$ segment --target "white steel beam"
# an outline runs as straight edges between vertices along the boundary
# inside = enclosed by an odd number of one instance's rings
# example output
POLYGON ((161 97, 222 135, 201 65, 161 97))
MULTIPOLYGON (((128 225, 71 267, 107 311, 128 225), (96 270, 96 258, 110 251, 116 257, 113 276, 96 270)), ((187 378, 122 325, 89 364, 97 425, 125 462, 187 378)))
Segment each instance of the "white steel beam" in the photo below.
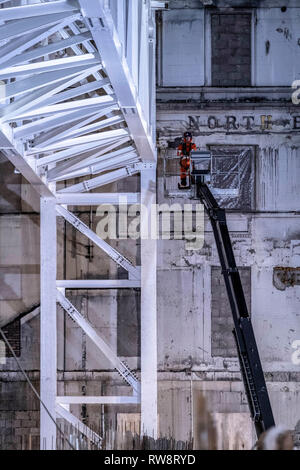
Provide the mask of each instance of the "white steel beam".
MULTIPOLYGON (((155 167, 156 157, 153 113, 155 90, 154 71, 152 61, 155 39, 151 37, 149 1, 130 0, 126 8, 125 1, 107 0, 59 0, 17 5, 0 10, 0 34, 0 79, 13 79, 6 87, 5 105, 1 106, 0 123, 0 149, 42 196, 41 201, 41 395, 54 417, 55 410, 98 445, 101 439, 67 410, 69 404, 122 404, 139 403, 141 393, 141 421, 143 433, 157 438, 157 395, 156 242, 155 238, 144 237, 146 228, 151 226, 151 208, 155 201, 155 167), (128 384, 133 387, 134 397, 56 397, 56 300, 106 356, 128 384), (82 316, 62 293, 66 289, 116 289, 120 288, 141 288, 141 384, 87 320, 82 316), (56 280, 56 214, 62 216, 129 273, 127 280, 56 280), (142 203, 146 210, 141 210, 141 268, 134 265, 91 230, 64 206, 112 204, 126 204, 142 203), (141 194, 87 194, 90 190, 106 185, 141 172, 141 194), (55 181, 101 173, 98 177, 74 184, 55 193, 55 181), (79 25, 78 21, 85 21, 86 29, 79 25), (105 96, 98 94, 97 89, 107 92, 105 96), (59 50, 67 53, 54 56, 59 50), (117 19, 114 25, 112 9, 117 19), (125 119, 128 129, 121 125, 125 119)), ((55 448, 55 425, 41 408, 41 448, 55 448)), ((153 8, 162 3, 152 1, 153 8)))
POLYGON ((124 289, 135 288, 140 288, 141 284, 140 280, 62 280, 56 282, 57 288, 72 289, 121 289, 126 288, 124 289))
POLYGON ((61 176, 65 173, 69 173, 72 171, 86 167, 86 166, 97 162, 100 156, 106 157, 120 155, 129 151, 135 151, 134 147, 130 146, 120 149, 119 146, 120 147, 127 143, 131 140, 129 136, 127 137, 116 141, 109 145, 100 146, 100 150, 97 150, 95 154, 94 151, 89 155, 72 158, 72 162, 66 162, 57 166, 52 170, 48 170, 48 176, 50 179, 59 176, 61 176), (119 148, 118 150, 111 152, 111 150, 117 149, 115 148, 119 148))
MULTIPOLYGON (((105 106, 110 106, 115 103, 114 98, 110 95, 106 95, 106 96, 90 98, 85 99, 66 103, 48 106, 42 107, 37 109, 20 115, 16 113, 13 117, 15 121, 22 120, 33 119, 42 116, 52 115, 58 113, 64 113, 70 110, 73 111, 80 109, 84 110, 87 108, 93 109, 93 112, 96 112, 98 107, 105 106)), ((5 123, 6 118, 3 119, 5 123)))
POLYGON ((2 80, 7 79, 13 78, 21 76, 31 75, 35 73, 39 73, 55 71, 62 69, 64 70, 68 68, 92 65, 100 64, 100 59, 98 55, 94 54, 87 54, 89 53, 83 55, 50 60, 48 61, 43 61, 9 67, 0 69, 0 75, 2 80))
POLYGON ((91 115, 86 118, 76 122, 72 125, 67 127, 66 129, 61 131, 57 130, 49 135, 49 132, 45 138, 45 136, 37 137, 34 142, 41 147, 45 146, 57 141, 63 140, 63 139, 72 135, 76 136, 80 135, 81 132, 85 132, 92 121, 91 126, 99 126, 98 129, 101 128, 101 124, 98 120, 95 124, 94 122, 104 116, 110 116, 112 112, 116 108, 112 107, 110 108, 106 108, 100 112, 96 114, 91 115))
POLYGON ((0 9, 0 21, 18 20, 22 18, 30 18, 35 16, 48 15, 58 13, 78 11, 78 3, 74 0, 59 0, 45 3, 28 5, 0 9))
POLYGON ((82 404, 96 405, 103 404, 111 405, 115 404, 117 405, 124 404, 136 404, 140 403, 140 398, 137 396, 58 396, 56 400, 58 404, 64 405, 75 404, 79 405, 82 404))
POLYGON ((155 10, 168 10, 168 1, 165 1, 151 0, 151 8, 155 10))
POLYGON ((95 175, 106 171, 111 170, 135 163, 139 163, 139 159, 135 152, 130 153, 126 154, 113 158, 99 159, 99 163, 95 163, 87 167, 71 172, 73 173, 68 173, 58 177, 51 179, 51 181, 61 181, 89 175, 95 175))
MULTIPOLYGON (((97 52, 97 49, 91 41, 88 41, 83 44, 88 53, 93 53, 97 52)), ((69 26, 74 35, 80 33, 80 29, 79 28, 75 23, 71 23, 69 26)), ((76 46, 72 46, 72 50, 76 55, 80 55, 84 54, 83 50, 79 47, 75 45, 76 46)), ((67 38, 71 35, 64 29, 60 31, 60 35, 61 34, 63 38, 67 38)), ((107 85, 104 90, 108 93, 110 93, 112 89, 111 85, 107 85)), ((102 77, 97 71, 94 75, 94 78, 97 80, 101 79, 102 77)))
POLYGON ((56 209, 58 214, 61 216, 77 229, 79 231, 93 242, 97 246, 102 250, 114 261, 122 267, 132 275, 134 279, 140 279, 139 269, 135 267, 132 263, 97 235, 78 218, 72 213, 63 207, 58 205, 57 205, 56 209))
MULTIPOLYGON (((117 97, 122 110, 129 111, 125 114, 125 118, 136 145, 139 154, 143 160, 156 161, 156 152, 152 138, 148 131, 148 126, 141 107, 132 77, 127 64, 124 52, 124 47, 122 48, 110 11, 103 0, 95 0, 91 2, 87 0, 78 0, 82 8, 82 13, 92 34, 96 44, 117 97)), ((142 7, 145 7, 143 3, 142 7)))
POLYGON ((141 428, 144 434, 157 438, 158 419, 157 416, 157 281, 156 276, 157 268, 156 217, 151 217, 153 208, 156 203, 156 168, 141 170, 141 203, 145 209, 141 211, 141 428))
POLYGON ((83 145, 84 144, 90 145, 91 143, 105 141, 124 137, 128 135, 128 131, 125 129, 115 129, 117 130, 112 130, 104 132, 91 134, 86 135, 74 138, 70 138, 48 146, 46 147, 35 147, 28 150, 29 155, 36 154, 44 152, 51 152, 63 148, 83 145))
MULTIPOLYGON (((78 119, 93 115, 93 116, 100 110, 87 108, 88 109, 82 110, 68 111, 68 112, 44 118, 38 121, 36 121, 26 124, 20 126, 14 130, 14 136, 16 139, 27 138, 31 137, 41 132, 45 132, 48 130, 56 128, 69 123, 78 121, 78 119)), ((99 108, 106 110, 107 105, 99 106, 99 108)))
POLYGON ((68 12, 49 15, 45 15, 22 19, 0 26, 0 41, 16 38, 24 35, 25 34, 35 32, 45 28, 46 26, 50 27, 51 26, 59 23, 68 18, 68 22, 70 23, 75 20, 80 18, 81 14, 72 15, 68 12))
POLYGON ((140 171, 136 164, 131 166, 124 168, 119 169, 108 173, 92 179, 70 186, 59 191, 60 194, 71 192, 71 193, 78 192, 86 192, 99 187, 112 183, 116 181, 136 174, 140 171))
POLYGON ((35 109, 42 104, 43 106, 47 106, 71 99, 90 92, 100 89, 101 87, 95 82, 80 86, 64 92, 59 92, 73 85, 78 82, 78 78, 74 76, 71 80, 67 80, 60 84, 56 84, 49 87, 48 86, 42 89, 37 92, 31 93, 22 99, 20 99, 13 103, 14 107, 10 105, 6 107, 5 112, 6 120, 7 118, 7 114, 11 115, 13 108, 19 114, 24 111, 30 109, 30 110, 35 109))
POLYGON ((140 204, 140 193, 88 193, 84 194, 80 193, 66 193, 64 194, 57 194, 56 200, 58 204, 65 205, 78 206, 83 205, 91 206, 103 204, 119 205, 120 204, 140 204))
MULTIPOLYGON (((115 137, 108 139, 100 141, 96 141, 91 143, 86 143, 82 145, 74 146, 57 152, 45 157, 39 158, 41 159, 36 160, 36 167, 42 167, 54 163, 60 162, 74 157, 80 155, 81 157, 86 153, 90 151, 98 149, 100 147, 105 146, 114 142, 118 142, 121 140, 121 136, 119 137, 115 137)), ((29 150, 28 155, 32 154, 29 150)), ((76 164, 78 161, 76 158, 76 164)))
POLYGON ((138 380, 133 373, 117 356, 108 344, 103 340, 99 334, 91 324, 81 315, 70 301, 57 289, 57 301, 61 306, 68 314, 83 330, 87 335, 102 352, 120 374, 127 384, 131 386, 136 394, 139 395, 140 393, 140 384, 138 380))
MULTIPOLYGON (((103 111, 100 113, 98 113, 93 116, 90 116, 72 126, 68 126, 63 132, 58 132, 50 137, 46 137, 44 136, 36 139, 36 146, 39 146, 41 148, 45 148, 51 144, 55 142, 63 142, 66 138, 77 137, 94 131, 98 131, 102 129, 122 123, 124 120, 121 115, 117 115, 111 116, 111 112, 106 119, 100 122, 98 119, 101 117, 106 116, 107 111, 103 111)), ((96 85, 94 81, 95 90, 101 88, 101 87, 96 88, 96 85)), ((93 87, 89 87, 91 91, 93 87)), ((82 86, 81 89, 82 92, 82 86)))
POLYGON ((68 411, 65 407, 58 403, 56 403, 56 413, 59 417, 64 419, 69 422, 72 426, 85 436, 98 447, 100 447, 101 446, 102 438, 88 427, 81 422, 78 418, 68 411))
POLYGON ((69 78, 58 83, 55 83, 26 94, 25 96, 21 97, 5 107, 1 114, 1 122, 6 121, 7 122, 15 120, 16 114, 20 115, 26 111, 36 109, 42 105, 47 106, 78 96, 81 94, 88 93, 99 88, 94 83, 80 86, 68 91, 62 92, 61 91, 77 83, 79 79, 78 75, 69 78))
MULTIPOLYGON (((41 202, 40 206, 41 216, 40 226, 41 232, 41 296, 40 333, 40 394, 43 402, 54 419, 56 415, 57 375, 57 318, 56 295, 56 254, 57 246, 56 203, 55 198, 41 198, 41 202)), ((42 405, 40 406, 40 448, 44 450, 55 450, 56 446, 56 426, 42 405)))
MULTIPOLYGON (((0 61, 5 68, 17 65, 21 63, 25 63, 54 53, 92 39, 91 33, 89 31, 84 33, 75 35, 63 40, 57 41, 46 46, 42 46, 34 49, 12 58, 4 62, 1 58, 0 61)), ((0 12, 1 15, 1 9, 0 12)))
MULTIPOLYGON (((76 77, 77 81, 83 78, 82 74, 87 71, 85 65, 80 67, 75 67, 70 69, 50 72, 38 74, 29 78, 23 80, 19 80, 14 82, 8 83, 5 88, 6 98, 16 97, 21 95, 30 93, 30 92, 50 85, 58 82, 62 85, 66 81, 72 77, 76 77)), ((96 69, 96 66, 90 69, 92 71, 96 69)), ((97 65, 97 69, 99 68, 97 65)))
POLYGON ((80 18, 80 14, 73 15, 75 16, 65 18, 64 20, 54 23, 55 26, 49 27, 49 25, 45 26, 37 31, 31 32, 24 34, 19 38, 15 38, 8 43, 2 46, 0 56, 0 64, 3 63, 19 54, 28 49, 32 46, 42 41, 63 28, 73 22, 80 18))

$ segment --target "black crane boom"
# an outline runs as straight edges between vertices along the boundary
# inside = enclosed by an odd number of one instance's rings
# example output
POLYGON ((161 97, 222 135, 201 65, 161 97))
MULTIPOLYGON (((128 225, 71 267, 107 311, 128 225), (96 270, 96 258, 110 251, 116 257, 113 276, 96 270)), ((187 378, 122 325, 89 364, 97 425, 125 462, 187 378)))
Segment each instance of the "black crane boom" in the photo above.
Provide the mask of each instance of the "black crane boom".
POLYGON ((231 241, 227 225, 225 209, 220 208, 209 188, 196 170, 192 175, 196 184, 197 198, 199 198, 203 204, 212 226, 226 288, 234 323, 234 328, 233 332, 237 348, 241 371, 250 410, 255 426, 258 438, 262 433, 275 425, 274 419, 261 363, 250 316, 247 307, 239 272, 236 264, 231 241))

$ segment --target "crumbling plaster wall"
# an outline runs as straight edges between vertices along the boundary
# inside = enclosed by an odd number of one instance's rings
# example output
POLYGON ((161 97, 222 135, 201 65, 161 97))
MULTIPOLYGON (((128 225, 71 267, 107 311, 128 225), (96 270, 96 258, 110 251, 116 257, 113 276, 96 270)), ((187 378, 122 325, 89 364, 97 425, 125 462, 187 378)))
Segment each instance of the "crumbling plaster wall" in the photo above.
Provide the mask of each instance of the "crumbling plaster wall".
MULTIPOLYGON (((290 180, 299 181, 299 152, 284 143, 285 137, 249 135, 243 136, 213 134, 209 136, 194 136, 197 146, 203 148, 212 143, 218 143, 234 145, 255 144, 259 148, 256 158, 257 165, 256 182, 256 211, 252 214, 228 213, 229 226, 233 239, 234 250, 238 266, 251 266, 252 275, 252 319, 260 332, 262 328, 273 329, 273 335, 268 334, 258 339, 263 360, 267 363, 266 367, 288 370, 296 370, 297 366, 291 364, 292 342, 299 337, 299 316, 298 309, 300 294, 298 287, 287 289, 283 295, 273 285, 273 267, 278 266, 299 266, 296 240, 299 240, 299 216, 296 212, 300 195, 300 184, 290 184, 290 180), (261 161, 269 158, 269 152, 278 154, 275 170, 269 161, 261 161), (266 153, 263 149, 272 142, 272 148, 266 153), (274 149, 277 140, 278 150, 274 149)), ((184 241, 159 241, 159 269, 166 273, 168 268, 175 271, 170 275, 178 288, 178 294, 174 297, 170 296, 171 307, 170 311, 174 316, 174 310, 181 311, 183 317, 190 310, 187 306, 196 298, 193 311, 195 319, 200 309, 201 316, 210 315, 204 302, 200 308, 201 291, 205 285, 205 293, 209 296, 210 266, 215 266, 219 264, 214 241, 209 223, 206 222, 205 247, 199 252, 186 252, 184 241), (198 280, 195 286, 191 280, 192 273, 198 280), (197 298, 195 292, 199 294, 197 298)), ((158 127, 162 147, 165 135, 166 141, 171 139, 167 134, 165 114, 158 114, 158 127)), ((163 189, 162 178, 159 174, 159 203, 168 199, 163 189)), ((182 114, 170 113, 167 119, 174 125, 177 120, 181 122, 182 114)), ((183 205, 188 202, 182 196, 169 199, 169 203, 179 202, 183 205)), ((198 331, 198 319, 192 329, 198 331)), ((188 349, 192 349, 192 343, 188 343, 188 349)), ((172 349, 177 350, 177 341, 172 349)), ((197 352, 194 357, 200 358, 197 352)), ((162 304, 164 296, 160 296, 162 304)))
MULTIPOLYGON (((276 421, 294 428, 300 415, 299 398, 300 367, 292 361, 293 341, 300 338, 299 290, 297 286, 279 292, 273 284, 273 267, 278 266, 299 266, 298 250, 299 240, 299 209, 300 187, 298 109, 291 101, 291 84, 299 75, 299 50, 297 30, 299 10, 290 7, 298 5, 287 2, 287 11, 281 11, 282 4, 274 2, 258 2, 252 16, 252 47, 251 88, 211 88, 210 18, 207 10, 198 21, 198 26, 204 25, 204 41, 200 42, 190 26, 189 43, 192 47, 194 62, 189 64, 188 70, 191 77, 198 76, 198 81, 188 84, 188 74, 177 73, 168 84, 168 71, 158 63, 158 109, 157 120, 159 153, 158 170, 158 203, 182 204, 187 202, 176 189, 178 179, 164 177, 164 159, 177 153, 172 148, 176 138, 181 137, 185 130, 192 130, 197 148, 204 149, 218 145, 252 146, 255 150, 255 204, 250 212, 228 212, 228 223, 237 264, 251 268, 251 314, 276 421), (173 185, 173 193, 165 190, 173 185), (202 66, 200 73, 198 67, 200 62, 202 66)), ((185 248, 185 242, 178 240, 163 240, 159 242, 158 286, 159 290, 159 329, 163 334, 164 341, 159 341, 159 367, 161 380, 172 379, 172 393, 186 394, 186 399, 182 398, 180 407, 189 409, 188 401, 196 403, 203 388, 208 407, 215 416, 219 428, 230 422, 230 411, 235 416, 248 412, 236 358, 212 357, 211 352, 211 305, 211 268, 219 265, 215 243, 208 220, 205 220, 204 247, 200 251, 188 252, 185 248), (166 281, 170 289, 161 288, 166 281)), ((169 61, 173 51, 186 44, 187 14, 193 20, 197 2, 175 0, 171 5, 173 11, 162 13, 158 23, 158 31, 162 40, 159 46, 159 59, 163 65, 165 56, 169 61), (166 37, 170 28, 168 17, 172 20, 172 47, 166 37), (185 16, 181 25, 179 19, 186 5, 185 16)), ((226 7, 228 2, 218 1, 217 7, 226 7)), ((198 423, 198 414, 194 406, 193 419, 198 423)), ((179 55, 176 59, 179 67, 183 60, 179 55)), ((243 10, 243 1, 235 5, 243 10)), ((224 66, 224 80, 228 77, 224 66)), ((197 423, 193 429, 197 437, 197 423)), ((251 447, 251 436, 246 444, 251 447)), ((229 439, 225 431, 224 438, 229 439)))
MULTIPOLYGON (((276 103, 267 102, 267 93, 257 90, 249 97, 241 90, 242 103, 239 108, 235 105, 236 95, 230 90, 221 96, 210 89, 209 98, 213 101, 213 112, 220 120, 220 127, 225 125, 224 114, 235 115, 244 126, 229 133, 223 126, 212 131, 204 126, 195 137, 198 147, 220 144, 256 146, 256 213, 228 213, 228 220, 238 266, 251 266, 251 312, 276 420, 294 428, 300 413, 299 393, 300 369, 291 360, 293 339, 300 339, 299 314, 299 287, 279 291, 272 285, 273 266, 299 266, 299 254, 297 246, 299 241, 299 131, 290 131, 285 119, 293 120, 291 113, 297 113, 297 108, 290 109, 290 103, 276 108, 283 94, 276 94, 276 103), (273 115, 273 120, 279 121, 279 129, 261 131, 261 115, 273 115), (253 115, 256 121, 253 132, 246 128, 245 115, 253 115)), ((210 225, 206 220, 205 245, 200 251, 186 252, 184 240, 158 241, 158 322, 159 398, 160 432, 181 439, 188 439, 191 431, 197 436, 199 422, 197 403, 200 395, 204 395, 210 410, 215 413, 248 413, 237 361, 233 358, 211 357, 211 267, 219 264, 210 225)), ((22 300, 1 301, 1 318, 11 318, 25 306, 31 306, 39 298, 39 252, 38 201, 24 181, 10 182, 7 175, 14 175, 11 168, 1 183, 2 191, 7 186, 10 191, 10 199, 21 201, 30 214, 24 215, 11 202, 0 219, 0 240, 1 260, 6 259, 5 266, 20 265, 22 272, 22 300), (23 273, 23 263, 30 266, 30 273, 23 273)), ((59 309, 59 363, 59 393, 72 394, 129 393, 106 361, 85 336, 59 309)), ((66 250, 64 250, 64 224, 59 219, 59 279, 107 278, 108 272, 117 278, 119 274, 112 263, 69 227, 66 233, 66 250)), ((160 165, 164 147, 190 125, 189 114, 203 116, 203 107, 212 105, 202 101, 202 91, 190 90, 190 96, 197 96, 198 104, 192 103, 189 110, 184 108, 187 95, 182 89, 163 92, 168 102, 159 108, 158 123, 160 154, 158 178, 158 202, 182 202, 182 197, 170 199, 164 192, 160 165), (182 100, 177 109, 172 109, 172 100, 182 100)), ((118 319, 124 304, 117 298, 117 291, 105 291, 101 293, 72 292, 74 302, 99 330, 113 347, 117 349, 118 319)), ((21 378, 12 359, 1 367, 2 390, 5 394, 1 419, 14 422, 12 426, 22 434, 30 419, 36 434, 37 414, 10 415, 12 407, 20 413, 37 412, 39 406, 23 400, 31 394, 20 384, 21 378)), ((270 32, 271 44, 269 56, 265 57, 265 40, 257 45, 261 48, 256 71, 257 85, 290 85, 299 71, 290 67, 271 69, 265 66, 266 60, 279 63, 274 55, 273 41, 279 36, 281 56, 290 54, 292 41, 296 41, 297 33, 292 20, 292 39, 273 29, 280 28, 280 20, 278 24, 269 23, 271 30, 264 30, 262 38, 268 40, 270 32), (284 68, 286 73, 280 81, 275 80, 284 68)), ((28 370, 39 370, 39 318, 35 317, 22 325, 22 364, 28 370)), ((73 407, 76 414, 97 427, 101 418, 101 407, 73 407)), ((139 262, 137 242, 111 243, 135 262, 139 262)), ((106 426, 116 422, 116 412, 136 412, 138 407, 105 407, 106 426)), ((125 180, 117 186, 102 189, 123 191, 139 189, 137 180, 132 186, 125 180)), ((178 85, 202 85, 197 56, 194 61, 195 69, 192 74, 195 81, 178 85)), ((131 350, 135 351, 139 341, 136 329, 139 319, 135 312, 134 337, 131 350)), ((139 367, 138 356, 125 357, 131 367, 139 367)), ((133 309, 131 305, 123 314, 129 322, 133 309)), ((266 24, 267 16, 257 22, 257 29, 266 24)), ((88 221, 91 214, 87 211, 79 215, 88 221)), ((199 1, 184 3, 199 8, 199 1)), ((97 221, 93 213, 93 229, 97 221)), ((261 15, 269 15, 265 10, 261 15)))
MULTIPOLYGON (((206 9, 200 8, 199 1, 187 1, 179 0, 170 2, 170 10, 162 13, 158 26, 158 39, 164 45, 159 54, 158 75, 158 83, 162 86, 211 86, 211 67, 210 63, 211 53, 210 45, 212 29, 210 15, 225 12, 231 1, 220 1, 214 2, 217 8, 206 9)), ((299 64, 300 52, 298 28, 300 15, 298 4, 292 1, 282 3, 275 1, 257 1, 250 10, 248 2, 234 2, 235 10, 231 10, 230 14, 242 13, 246 14, 252 11, 252 56, 251 77, 253 86, 291 86, 293 81, 299 79, 300 73, 299 64)), ((227 79, 238 80, 235 85, 245 86, 246 81, 242 81, 239 72, 243 70, 244 62, 240 63, 240 70, 235 70, 235 75, 231 76, 234 71, 230 69, 230 58, 226 57, 227 59, 219 73, 218 80, 225 86, 230 85, 227 79)), ((219 48, 224 44, 224 57, 228 52, 228 48, 235 38, 232 34, 240 21, 243 29, 242 17, 224 30, 220 29, 221 38, 219 48)), ((247 40, 244 48, 249 46, 247 40)))

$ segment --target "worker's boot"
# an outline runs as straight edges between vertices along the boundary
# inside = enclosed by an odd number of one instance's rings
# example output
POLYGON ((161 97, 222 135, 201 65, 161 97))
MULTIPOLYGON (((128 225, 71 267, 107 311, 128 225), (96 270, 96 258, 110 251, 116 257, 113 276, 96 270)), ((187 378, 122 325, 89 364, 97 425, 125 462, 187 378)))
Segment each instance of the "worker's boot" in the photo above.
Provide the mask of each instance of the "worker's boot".
POLYGON ((187 182, 186 178, 182 178, 180 183, 178 183, 178 188, 181 189, 187 189, 187 182))

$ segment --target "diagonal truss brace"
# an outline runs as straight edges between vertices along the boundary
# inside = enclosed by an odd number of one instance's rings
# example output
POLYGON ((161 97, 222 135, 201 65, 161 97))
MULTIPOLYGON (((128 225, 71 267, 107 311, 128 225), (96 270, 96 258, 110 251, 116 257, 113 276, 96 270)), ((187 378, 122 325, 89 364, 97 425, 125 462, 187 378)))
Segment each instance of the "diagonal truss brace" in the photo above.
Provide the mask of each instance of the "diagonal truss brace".
POLYGON ((67 312, 71 319, 77 323, 89 337, 94 343, 102 352, 112 364, 122 377, 134 390, 135 394, 140 395, 140 383, 134 375, 132 371, 120 360, 110 347, 100 336, 93 326, 79 313, 71 302, 57 289, 57 300, 63 309, 67 312))
POLYGON ((140 171, 137 163, 133 165, 124 167, 119 169, 88 180, 86 180, 81 183, 75 184, 71 186, 65 188, 59 191, 59 194, 72 193, 82 193, 90 191, 90 190, 98 188, 114 182, 118 180, 123 179, 136 174, 140 171))
POLYGON ((114 260, 118 264, 123 268, 130 273, 134 279, 140 279, 140 274, 139 269, 132 265, 132 263, 128 260, 116 250, 103 240, 97 235, 78 218, 72 213, 63 207, 58 205, 56 207, 57 213, 63 217, 80 232, 87 237, 114 260))
POLYGON ((88 427, 81 422, 78 418, 71 413, 63 406, 61 406, 58 402, 56 405, 56 411, 57 415, 62 418, 69 422, 76 429, 84 435, 92 442, 97 446, 101 445, 102 439, 98 434, 93 431, 88 427))

